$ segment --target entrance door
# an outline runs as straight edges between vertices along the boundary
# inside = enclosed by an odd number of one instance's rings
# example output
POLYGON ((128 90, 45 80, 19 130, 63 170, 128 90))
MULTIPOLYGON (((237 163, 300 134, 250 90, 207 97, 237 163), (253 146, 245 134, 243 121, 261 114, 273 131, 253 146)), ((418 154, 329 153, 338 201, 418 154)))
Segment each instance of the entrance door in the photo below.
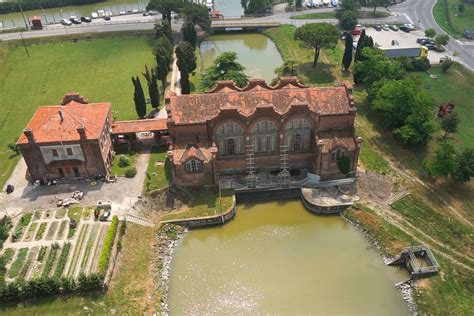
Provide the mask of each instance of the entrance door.
POLYGON ((58 168, 58 173, 59 171, 60 178, 64 178, 65 174, 64 175, 64 170, 62 168, 58 168))
POLYGON ((80 177, 80 175, 79 171, 77 167, 72 167, 74 174, 75 177, 80 177))

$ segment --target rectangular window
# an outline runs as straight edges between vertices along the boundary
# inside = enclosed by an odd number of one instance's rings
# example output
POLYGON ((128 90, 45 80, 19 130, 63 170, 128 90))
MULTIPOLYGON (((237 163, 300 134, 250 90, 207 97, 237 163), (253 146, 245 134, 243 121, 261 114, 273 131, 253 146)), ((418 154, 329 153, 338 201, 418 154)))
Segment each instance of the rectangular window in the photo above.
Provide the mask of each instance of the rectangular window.
POLYGON ((261 152, 267 152, 267 138, 266 136, 262 136, 261 139, 261 152))
POLYGON ((66 151, 67 149, 67 154, 70 156, 74 155, 73 154, 72 148, 67 148, 66 151))
POLYGON ((52 153, 53 157, 58 157, 58 153, 57 149, 52 149, 52 153))
POLYGON ((272 135, 270 138, 270 152, 275 152, 276 150, 276 136, 272 135))

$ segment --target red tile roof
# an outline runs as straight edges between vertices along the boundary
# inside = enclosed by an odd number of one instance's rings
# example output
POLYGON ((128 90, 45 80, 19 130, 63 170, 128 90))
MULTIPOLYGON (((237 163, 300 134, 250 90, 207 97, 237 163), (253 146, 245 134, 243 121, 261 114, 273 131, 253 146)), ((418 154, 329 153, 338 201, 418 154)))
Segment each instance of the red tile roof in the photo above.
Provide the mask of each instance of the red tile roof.
POLYGON ((112 134, 123 134, 141 132, 145 132, 162 131, 167 130, 167 119, 143 119, 145 120, 123 121, 117 121, 113 123, 112 128, 112 134))
POLYGON ((288 112, 292 106, 301 105, 307 105, 309 110, 323 115, 340 114, 348 113, 354 105, 350 89, 344 85, 329 87, 305 87, 292 78, 284 78, 274 87, 270 87, 262 80, 251 80, 246 88, 237 88, 231 81, 219 82, 215 88, 208 93, 172 96, 167 109, 171 111, 171 119, 176 125, 202 123, 217 117, 222 109, 235 109, 242 115, 246 117, 251 116, 257 108, 266 107, 272 107, 278 114, 282 115, 288 112))
POLYGON ((352 132, 345 130, 340 131, 334 130, 336 131, 320 131, 317 138, 322 146, 323 144, 322 151, 324 153, 328 153, 337 148, 342 147, 346 149, 351 151, 356 148, 356 140, 352 132))
MULTIPOLYGON (((67 105, 61 106, 41 106, 36 111, 26 128, 31 129, 36 142, 38 143, 76 141, 80 140, 80 136, 77 130, 78 126, 84 126, 87 139, 99 139, 112 104, 108 102, 100 103, 82 104, 71 100, 67 105)), ((22 134, 17 143, 22 144, 28 143, 26 136, 22 134)))

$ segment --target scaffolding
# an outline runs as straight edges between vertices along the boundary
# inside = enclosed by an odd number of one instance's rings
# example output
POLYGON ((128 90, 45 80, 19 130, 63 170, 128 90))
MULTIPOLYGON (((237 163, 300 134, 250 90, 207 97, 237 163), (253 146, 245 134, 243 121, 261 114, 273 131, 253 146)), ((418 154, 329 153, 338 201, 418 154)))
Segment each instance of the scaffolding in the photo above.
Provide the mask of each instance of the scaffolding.
POLYGON ((246 160, 247 173, 246 180, 248 189, 249 188, 256 188, 257 181, 256 172, 255 161, 254 148, 254 144, 250 144, 245 146, 246 160))
POLYGON ((285 188, 289 187, 290 180, 289 163, 289 159, 288 150, 286 145, 282 145, 281 147, 280 145, 280 171, 279 175, 280 181, 280 187, 285 188))

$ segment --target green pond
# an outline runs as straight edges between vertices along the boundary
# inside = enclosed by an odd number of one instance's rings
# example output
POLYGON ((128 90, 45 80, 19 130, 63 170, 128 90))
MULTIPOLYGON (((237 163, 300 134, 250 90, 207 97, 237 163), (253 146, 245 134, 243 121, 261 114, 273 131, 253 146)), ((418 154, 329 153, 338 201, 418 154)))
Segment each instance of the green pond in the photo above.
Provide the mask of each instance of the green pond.
POLYGON ((213 315, 257 315, 261 314, 298 315, 409 315, 409 310, 394 284, 409 277, 405 271, 385 266, 380 256, 367 241, 361 232, 337 216, 317 216, 306 211, 299 200, 284 201, 238 207, 236 218, 224 226, 190 231, 181 241, 175 252, 171 270, 169 305, 172 315, 198 314, 213 315))
POLYGON ((202 71, 211 65, 215 58, 224 52, 236 52, 239 62, 246 68, 244 72, 252 78, 259 78, 267 80, 269 82, 276 77, 274 72, 276 68, 282 65, 283 61, 274 42, 264 35, 253 33, 230 33, 232 34, 213 35, 208 37, 200 44, 202 71))

